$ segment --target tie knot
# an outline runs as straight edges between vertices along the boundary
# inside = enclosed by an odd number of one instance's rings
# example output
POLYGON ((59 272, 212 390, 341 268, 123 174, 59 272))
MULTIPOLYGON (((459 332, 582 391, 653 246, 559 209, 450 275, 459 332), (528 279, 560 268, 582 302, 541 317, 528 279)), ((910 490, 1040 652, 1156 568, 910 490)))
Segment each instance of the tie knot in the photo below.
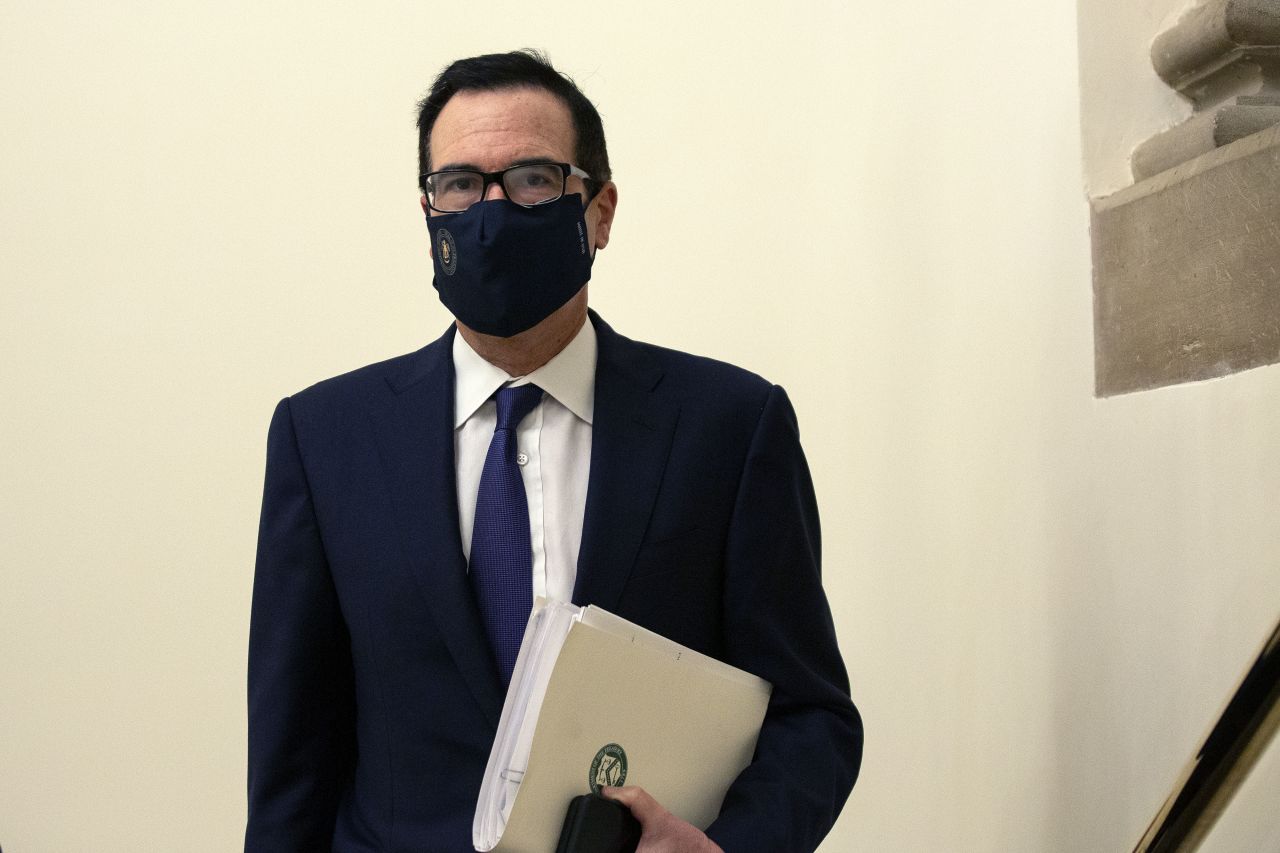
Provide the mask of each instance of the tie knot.
POLYGON ((495 395, 497 410, 497 421, 496 430, 513 429, 537 406, 542 396, 542 389, 532 384, 500 388, 495 395))

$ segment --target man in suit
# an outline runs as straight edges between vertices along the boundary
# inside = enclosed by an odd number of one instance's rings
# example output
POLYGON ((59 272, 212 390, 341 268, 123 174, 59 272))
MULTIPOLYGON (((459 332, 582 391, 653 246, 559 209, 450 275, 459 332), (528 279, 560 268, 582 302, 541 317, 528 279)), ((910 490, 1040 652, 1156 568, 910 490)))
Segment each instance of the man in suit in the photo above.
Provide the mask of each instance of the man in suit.
POLYGON ((438 292, 457 322, 424 349, 323 382, 281 401, 271 422, 251 622, 249 658, 249 811, 245 851, 469 851, 471 818, 519 640, 534 594, 597 605, 772 682, 774 691, 752 763, 730 787, 718 819, 704 832, 676 818, 639 788, 608 789, 642 822, 644 851, 802 851, 814 849, 835 820, 857 776, 863 737, 820 580, 817 508, 791 405, 782 389, 736 367, 628 340, 587 309, 587 283, 595 253, 608 245, 617 201, 598 112, 574 85, 535 53, 519 52, 464 59, 445 69, 420 107, 420 179, 438 292))

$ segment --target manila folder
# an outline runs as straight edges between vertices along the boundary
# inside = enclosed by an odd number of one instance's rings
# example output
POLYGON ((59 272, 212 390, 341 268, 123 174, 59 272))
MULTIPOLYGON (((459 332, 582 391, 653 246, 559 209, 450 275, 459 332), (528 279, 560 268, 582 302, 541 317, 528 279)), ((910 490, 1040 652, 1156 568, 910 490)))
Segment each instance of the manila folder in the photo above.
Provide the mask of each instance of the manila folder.
POLYGON ((669 811, 704 830, 716 817, 728 787, 751 760, 772 687, 767 682, 684 648, 596 608, 572 626, 559 654, 538 717, 527 767, 508 821, 495 850, 513 853, 549 853, 554 850, 571 798, 591 791, 592 781, 642 786, 669 811))

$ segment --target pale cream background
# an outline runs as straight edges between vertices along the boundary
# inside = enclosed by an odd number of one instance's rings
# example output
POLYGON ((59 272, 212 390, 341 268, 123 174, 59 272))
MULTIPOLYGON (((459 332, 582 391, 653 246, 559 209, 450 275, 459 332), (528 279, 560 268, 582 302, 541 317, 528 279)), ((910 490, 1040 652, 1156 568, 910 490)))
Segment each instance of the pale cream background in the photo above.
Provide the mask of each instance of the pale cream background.
POLYGON ((541 45, 600 104, 622 195, 612 245, 598 260, 591 301, 625 334, 735 361, 785 385, 794 397, 823 510, 827 585, 868 736, 863 778, 823 851, 1090 851, 1130 849, 1278 611, 1280 373, 1270 367, 1208 383, 1101 401, 1092 398, 1091 289, 1078 96, 1076 18, 1071 4, 837 3, 456 4, 9 2, 0 7, 0 317, 0 483, 0 842, 8 852, 234 850, 244 818, 244 656, 266 425, 275 400, 323 377, 421 346, 448 322, 433 293, 414 184, 413 104, 443 62, 475 52, 541 45))

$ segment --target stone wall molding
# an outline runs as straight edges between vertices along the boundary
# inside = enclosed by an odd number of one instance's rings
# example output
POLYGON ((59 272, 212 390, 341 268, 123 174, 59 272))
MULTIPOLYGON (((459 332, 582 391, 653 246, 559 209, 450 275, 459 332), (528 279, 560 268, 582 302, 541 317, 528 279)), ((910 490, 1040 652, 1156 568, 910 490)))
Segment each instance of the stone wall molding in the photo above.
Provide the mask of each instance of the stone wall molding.
POLYGON ((1199 155, 1280 123, 1280 0, 1209 0, 1188 10, 1174 26, 1156 36, 1151 49, 1152 65, 1161 79, 1191 101, 1197 113, 1186 122, 1158 134, 1137 147, 1131 156, 1134 179, 1141 181, 1199 155))
POLYGON ((1274 0, 1209 0, 1188 10, 1174 26, 1157 36, 1151 50, 1152 63, 1157 73, 1168 85, 1184 93, 1210 76, 1237 62, 1280 57, 1280 4, 1274 0))
POLYGON ((1107 197, 1092 200, 1091 240, 1093 244, 1096 395, 1103 397, 1217 377, 1280 362, 1280 126, 1274 126, 1215 149, 1107 197))

